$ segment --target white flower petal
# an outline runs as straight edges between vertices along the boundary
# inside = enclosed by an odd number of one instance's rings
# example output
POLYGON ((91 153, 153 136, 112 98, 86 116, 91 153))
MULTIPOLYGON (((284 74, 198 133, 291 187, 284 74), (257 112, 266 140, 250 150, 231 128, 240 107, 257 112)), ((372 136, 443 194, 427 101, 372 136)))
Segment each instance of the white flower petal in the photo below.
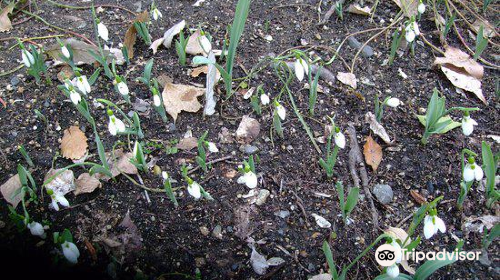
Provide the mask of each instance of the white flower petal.
POLYGON ((278 104, 276 108, 277 110, 278 116, 279 116, 281 120, 285 120, 286 116, 286 109, 280 104, 278 104))
POLYGON ((476 164, 474 170, 474 176, 477 181, 481 181, 483 179, 484 173, 482 169, 479 165, 476 164))
POLYGON ((341 148, 341 149, 345 148, 346 142, 346 140, 344 134, 341 132, 337 132, 339 133, 335 133, 334 140, 335 140, 335 144, 341 148))
POLYGON ((256 174, 251 171, 250 171, 246 173, 245 174, 244 176, 246 177, 245 182, 248 188, 252 189, 256 187, 257 187, 258 181, 256 174))
POLYGON ((435 233, 435 227, 431 217, 430 216, 426 216, 424 220, 424 235, 426 239, 430 239, 435 233))
POLYGON ((31 223, 27 225, 32 235, 36 236, 43 237, 45 233, 44 230, 43 226, 40 223, 36 222, 31 222, 31 223))
POLYGON ((465 168, 464 166, 463 177, 464 181, 467 182, 473 181, 475 177, 475 173, 473 169, 472 169, 470 164, 466 164, 465 168))
POLYGON ((73 104, 74 103, 76 105, 81 101, 81 97, 79 93, 73 90, 73 91, 70 92, 70 98, 73 104))
POLYGON ((100 22, 97 27, 98 27, 98 33, 101 38, 106 41, 110 40, 109 39, 109 33, 107 27, 101 22, 100 22))
POLYGON ((305 75, 308 75, 309 71, 309 66, 307 62, 305 60, 301 59, 300 58, 300 62, 304 70, 305 75))
POLYGON ((392 98, 388 99, 388 100, 386 104, 389 106, 394 108, 399 106, 400 104, 400 100, 397 98, 392 98))
POLYGON ((303 80, 304 76, 304 69, 300 61, 298 60, 296 60, 294 64, 294 68, 295 74, 298 80, 301 81, 303 80))
POLYGON ((446 226, 443 220, 440 218, 436 216, 434 218, 435 222, 435 226, 437 230, 441 231, 443 233, 447 232, 446 231, 446 226))
POLYGON ((157 107, 161 106, 161 100, 159 95, 157 94, 156 94, 153 96, 154 106, 157 107))
POLYGON ((60 246, 62 246, 63 254, 68 261, 73 264, 75 264, 78 262, 78 258, 80 255, 79 251, 75 244, 71 242, 66 241, 60 246))
POLYGON ((187 189, 189 194, 192 196, 197 200, 201 198, 201 187, 197 182, 193 182, 193 183, 189 185, 187 189))
POLYGON ((264 105, 268 105, 270 103, 270 99, 268 95, 267 94, 263 94, 260 96, 261 104, 264 105))
POLYGON ((129 93, 129 91, 128 87, 125 82, 121 81, 123 82, 118 83, 117 86, 118 90, 121 95, 128 95, 129 93))
POLYGON ((426 8, 425 4, 424 3, 420 3, 418 6, 418 11, 421 15, 422 14, 425 12, 426 8))
POLYGON ((397 264, 395 264, 387 268, 386 272, 389 277, 394 278, 398 277, 399 275, 399 268, 397 264))
POLYGON ((64 45, 61 49, 61 51, 64 56, 65 57, 69 59, 70 57, 70 53, 67 47, 65 46, 64 45))
POLYGON ((405 37, 406 41, 410 43, 413 42, 416 36, 414 31, 413 30, 409 30, 407 29, 405 33, 405 37))

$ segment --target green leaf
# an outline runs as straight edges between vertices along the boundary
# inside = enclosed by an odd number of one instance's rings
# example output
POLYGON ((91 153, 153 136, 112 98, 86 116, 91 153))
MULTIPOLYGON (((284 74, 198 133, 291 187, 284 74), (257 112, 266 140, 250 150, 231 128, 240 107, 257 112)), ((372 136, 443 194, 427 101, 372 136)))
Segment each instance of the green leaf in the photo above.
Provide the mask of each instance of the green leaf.
MULTIPOLYGON (((450 258, 446 253, 445 258, 445 260, 431 260, 427 261, 416 270, 415 274, 413 279, 418 280, 424 280, 426 279, 439 269, 445 266, 452 264, 457 261, 455 254, 454 254, 450 258)), ((457 246, 459 252, 465 242, 461 241, 460 241, 457 246)))
POLYGON ((489 198, 491 193, 492 194, 495 188, 495 178, 497 166, 497 164, 494 158, 491 148, 487 143, 483 141, 482 144, 482 154, 483 166, 484 172, 486 176, 486 180, 487 192, 489 198))
POLYGON ((230 44, 228 48, 228 54, 226 59, 227 63, 226 66, 227 72, 231 78, 232 76, 232 71, 237 48, 240 39, 244 30, 246 20, 248 16, 250 5, 251 0, 239 0, 236 9, 233 23, 231 27, 230 38, 230 44))
MULTIPOLYGON (((441 127, 444 123, 448 123, 445 127, 444 126, 440 132, 432 132, 435 133, 443 134, 462 125, 461 124, 460 122, 453 121, 449 115, 442 117, 435 125, 435 127, 441 127)), ((424 115, 417 115, 417 117, 420 123, 425 126, 426 122, 426 116, 424 115)))
POLYGON ((345 204, 346 210, 346 212, 349 213, 354 209, 357 203, 359 195, 359 187, 355 187, 351 189, 347 197, 346 206, 345 204))
POLYGON ((330 273, 333 277, 333 279, 338 279, 338 273, 333 259, 333 255, 330 247, 327 241, 324 241, 323 244, 322 248, 329 267, 330 273))

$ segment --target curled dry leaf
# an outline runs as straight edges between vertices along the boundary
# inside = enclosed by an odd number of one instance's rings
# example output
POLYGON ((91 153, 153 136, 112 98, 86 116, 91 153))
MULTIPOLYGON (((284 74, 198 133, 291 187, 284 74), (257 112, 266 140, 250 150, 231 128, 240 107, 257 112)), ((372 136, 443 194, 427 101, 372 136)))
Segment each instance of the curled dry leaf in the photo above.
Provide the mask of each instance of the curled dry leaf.
POLYGON ((338 71, 337 78, 341 83, 351 86, 354 89, 358 88, 357 87, 357 80, 355 75, 351 73, 339 72, 338 71))
POLYGON ((8 15, 12 13, 14 8, 15 8, 16 1, 12 1, 10 4, 3 8, 0 12, 0 32, 2 32, 9 31, 12 27, 12 25, 8 15))
POLYGON ((368 136, 365 144, 363 153, 364 153, 366 163, 372 167, 374 171, 376 171, 379 165, 382 160, 383 154, 381 146, 377 143, 375 142, 371 136, 368 136))
POLYGON ((79 159, 83 157, 87 152, 88 145, 87 142, 87 138, 83 132, 76 126, 72 126, 65 130, 60 146, 63 157, 70 159, 79 159))
POLYGON ((139 13, 127 30, 124 39, 124 43, 123 43, 127 48, 128 56, 130 59, 133 58, 134 54, 134 46, 136 42, 137 38, 137 31, 134 25, 134 22, 139 22, 144 23, 148 21, 149 21, 149 14, 147 10, 140 13, 139 13))
POLYGON ((408 18, 418 15, 418 9, 419 1, 417 0, 393 0, 397 5, 403 12, 408 18))
POLYGON ((45 182, 52 177, 57 174, 58 174, 53 180, 46 184, 45 188, 51 190, 55 193, 64 195, 70 192, 75 190, 75 179, 73 171, 68 169, 59 174, 63 169, 50 169, 45 176, 44 181, 45 182))
POLYGON ((182 138, 176 146, 176 148, 183 150, 190 150, 197 147, 198 141, 199 140, 195 137, 189 137, 185 138, 182 138))
POLYGON ((254 271, 256 273, 260 275, 264 275, 266 272, 269 266, 265 257, 259 253, 255 250, 255 247, 252 247, 252 251, 250 259, 250 262, 254 271))
POLYGON ((96 189, 101 187, 102 185, 100 181, 94 176, 92 176, 88 173, 82 173, 77 179, 75 182, 76 188, 74 192, 75 195, 77 195, 85 193, 91 193, 96 189))
POLYGON ((185 20, 182 20, 182 21, 176 24, 165 32, 162 38, 160 38, 154 41, 150 47, 153 51, 154 55, 157 51, 158 48, 162 43, 166 48, 170 48, 172 44, 173 38, 183 30, 186 24, 185 20))
MULTIPOLYGON (((92 55, 91 52, 99 53, 99 49, 96 47, 79 40, 73 38, 69 38, 65 40, 62 40, 63 44, 68 45, 71 49, 73 53, 73 60, 76 65, 81 65, 86 64, 90 65, 97 61, 92 55)), ((55 43, 45 48, 45 53, 52 58, 55 62, 55 64, 59 64, 63 63, 61 58, 62 54, 61 49, 59 43, 55 43)), ((103 50, 104 55, 108 58, 108 64, 110 61, 109 57, 110 55, 110 50, 103 50)))
POLYGON ((260 132, 260 124, 257 120, 245 115, 242 119, 236 131, 236 139, 238 142, 247 144, 251 142, 257 138, 260 132))
POLYGON ((410 190, 410 194, 415 201, 419 204, 422 205, 427 203, 427 201, 421 194, 414 190, 410 190))
POLYGON ((311 216, 313 216, 318 226, 322 228, 331 228, 331 223, 323 217, 314 213, 312 213, 311 216))
POLYGON ((464 73, 457 68, 452 66, 448 67, 441 64, 441 69, 443 72, 453 85, 457 87, 473 93, 485 104, 488 104, 483 94, 481 87, 481 81, 475 78, 464 73))
POLYGON ((370 129, 384 141, 385 143, 390 144, 392 143, 390 138, 384 127, 377 121, 375 116, 372 112, 367 112, 365 116, 365 121, 370 125, 370 129))
POLYGON ((352 4, 348 7, 347 11, 354 14, 365 15, 370 15, 371 13, 371 8, 366 6, 364 7, 362 7, 358 4, 352 4))
POLYGON ((189 38, 186 47, 186 52, 187 54, 196 55, 200 54, 206 56, 207 54, 210 50, 204 50, 202 46, 201 45, 200 40, 202 36, 201 34, 201 30, 197 29, 189 38))
POLYGON ((21 196, 20 192, 18 193, 17 193, 22 186, 20 179, 18 174, 17 174, 13 176, 8 180, 1 186, 0 185, 0 190, 5 200, 9 203, 10 203, 15 209, 21 200, 21 196))
POLYGON ((164 104, 166 110, 172 118, 176 121, 178 114, 182 111, 191 112, 193 113, 198 111, 203 107, 200 103, 197 98, 205 93, 205 88, 200 88, 188 85, 176 84, 168 83, 164 88, 162 95, 164 104))
POLYGON ((497 36, 497 33, 493 26, 490 22, 486 21, 482 21, 480 18, 476 19, 472 25, 472 27, 473 29, 476 34, 479 32, 481 24, 483 27, 483 37, 486 38, 493 38, 497 36))

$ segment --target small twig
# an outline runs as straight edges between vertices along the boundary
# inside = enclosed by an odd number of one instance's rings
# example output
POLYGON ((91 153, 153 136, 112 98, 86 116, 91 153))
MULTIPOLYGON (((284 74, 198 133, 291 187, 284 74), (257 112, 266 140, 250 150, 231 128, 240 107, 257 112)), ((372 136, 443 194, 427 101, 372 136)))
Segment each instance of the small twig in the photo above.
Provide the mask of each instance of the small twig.
POLYGON ((372 221, 375 229, 380 229, 378 222, 378 213, 375 207, 372 196, 371 192, 368 186, 369 181, 363 158, 357 140, 356 131, 353 124, 349 124, 347 131, 348 131, 350 142, 349 161, 349 165, 350 171, 355 187, 360 187, 360 180, 357 174, 359 172, 361 179, 363 189, 365 193, 366 197, 369 201, 371 207, 372 213, 372 221), (356 165, 360 166, 356 169, 356 165))
POLYGON ((0 75, 0 77, 8 75, 13 73, 20 69, 21 69, 26 65, 22 64, 18 65, 20 66, 15 67, 15 68, 5 72, 1 72, 0 75))
POLYGON ((307 226, 309 227, 308 216, 306 211, 303 205, 303 200, 298 196, 294 190, 290 189, 290 190, 295 197, 297 201, 297 203, 302 212, 302 213, 304 216, 305 221, 307 226))
MULTIPOLYGON (((232 158, 232 156, 231 155, 220 158, 212 160, 206 163, 207 165, 214 164, 220 162, 225 161, 232 158)), ((198 166, 194 168, 190 170, 189 170, 187 174, 189 175, 195 172, 201 168, 198 166)))

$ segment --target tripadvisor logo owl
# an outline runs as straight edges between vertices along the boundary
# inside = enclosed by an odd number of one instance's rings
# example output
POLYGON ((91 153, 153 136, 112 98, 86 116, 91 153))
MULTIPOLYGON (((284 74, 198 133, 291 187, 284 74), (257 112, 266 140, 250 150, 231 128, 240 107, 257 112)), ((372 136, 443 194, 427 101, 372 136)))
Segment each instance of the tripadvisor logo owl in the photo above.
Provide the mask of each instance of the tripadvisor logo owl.
POLYGON ((375 254, 375 258, 378 264, 384 267, 388 267, 391 266, 396 263, 396 250, 392 245, 388 244, 384 244, 380 246, 376 250, 375 254))

